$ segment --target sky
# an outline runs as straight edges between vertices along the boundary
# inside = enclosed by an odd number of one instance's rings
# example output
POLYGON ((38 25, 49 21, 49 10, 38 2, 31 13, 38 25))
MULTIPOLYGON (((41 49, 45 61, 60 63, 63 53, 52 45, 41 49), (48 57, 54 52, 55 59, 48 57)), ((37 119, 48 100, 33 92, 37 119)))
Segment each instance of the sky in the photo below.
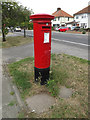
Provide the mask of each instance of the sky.
POLYGON ((86 7, 87 7, 90 0, 15 0, 21 3, 22 5, 27 7, 33 10, 34 14, 43 13, 50 14, 50 15, 56 11, 58 7, 59 7, 66 12, 71 15, 72 15, 77 12, 86 7))

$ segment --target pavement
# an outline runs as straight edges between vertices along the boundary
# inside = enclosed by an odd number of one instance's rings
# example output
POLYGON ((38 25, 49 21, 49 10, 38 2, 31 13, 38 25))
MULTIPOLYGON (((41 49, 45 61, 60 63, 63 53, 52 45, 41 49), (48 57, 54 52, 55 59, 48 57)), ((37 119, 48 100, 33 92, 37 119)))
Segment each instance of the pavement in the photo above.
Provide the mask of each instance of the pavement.
POLYGON ((74 91, 70 88, 66 88, 65 86, 62 86, 59 91, 59 97, 62 98, 68 98, 72 96, 73 92, 74 91))
POLYGON ((26 99, 26 102, 29 108, 29 110, 38 114, 42 113, 43 112, 48 111, 48 110, 51 106, 55 104, 55 98, 48 95, 44 93, 40 94, 38 94, 33 96, 26 99))
POLYGON ((20 97, 20 94, 17 88, 13 82, 12 80, 12 76, 11 78, 8 73, 7 66, 8 63, 3 62, 2 67, 2 91, 0 93, 2 93, 1 99, 2 97, 2 103, 0 107, 1 108, 0 110, 3 110, 1 111, 2 113, 2 118, 17 118, 20 111, 23 109, 24 105, 24 104, 20 97))
MULTIPOLYGON (((55 105, 56 103, 56 101, 54 97, 52 97, 49 95, 45 93, 41 93, 43 94, 37 94, 26 99, 26 102, 30 111, 38 114, 48 111, 50 107, 55 105)), ((70 88, 66 88, 65 86, 62 86, 59 91, 59 97, 62 98, 68 99, 68 98, 72 96, 73 92, 74 91, 70 88)))
MULTIPOLYGON (((1 77, 0 82, 2 82, 0 89, 1 89, 0 93, 1 97, 0 98, 2 98, 0 102, 0 114, 1 118, 17 118, 22 109, 26 109, 26 105, 25 107, 24 103, 20 97, 20 95, 19 91, 14 83, 13 84, 12 77, 10 77, 8 73, 7 66, 9 63, 15 62, 21 59, 20 57, 17 57, 12 55, 11 59, 10 56, 6 55, 6 57, 4 56, 3 58, 3 52, 2 53, 2 66, 1 64, 2 76, 1 74, 2 78, 1 77), (14 94, 12 95, 11 93, 13 92, 14 94)), ((0 51, 2 51, 4 50, 1 50, 0 48, 0 51)))
POLYGON ((6 77, 8 76, 3 75, 2 80, 2 118, 17 118, 18 116, 18 114, 20 110, 20 108, 15 95, 16 94, 12 95, 9 93, 13 92, 14 92, 14 91, 11 85, 9 80, 11 79, 6 77), (13 105, 10 105, 11 104, 13 105))
POLYGON ((27 57, 32 56, 34 55, 33 48, 34 50, 33 46, 34 48, 33 43, 30 44, 26 44, 21 46, 8 48, 2 49, 2 53, 3 61, 10 63, 10 62, 19 61, 21 59, 23 59, 27 57))
POLYGON ((0 48, 0 120, 2 117, 2 50, 0 48))
POLYGON ((58 54, 63 53, 74 56, 85 59, 89 60, 88 59, 88 47, 83 46, 83 47, 80 48, 80 46, 78 49, 77 45, 72 45, 74 44, 70 45, 67 45, 67 43, 65 44, 66 43, 62 43, 58 41, 52 41, 52 48, 51 46, 52 50, 52 53, 54 53, 58 54))

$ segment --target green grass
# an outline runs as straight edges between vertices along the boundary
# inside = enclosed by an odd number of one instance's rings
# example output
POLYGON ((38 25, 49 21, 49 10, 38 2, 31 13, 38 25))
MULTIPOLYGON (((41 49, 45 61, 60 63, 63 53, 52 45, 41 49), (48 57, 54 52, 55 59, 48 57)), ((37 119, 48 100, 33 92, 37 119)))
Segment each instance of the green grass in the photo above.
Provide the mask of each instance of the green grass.
POLYGON ((12 92, 10 92, 10 95, 14 95, 15 94, 12 90, 12 92))
POLYGON ((25 116, 24 112, 20 112, 18 115, 18 118, 24 118, 25 116))
POLYGON ((89 61, 85 59, 80 58, 75 56, 72 56, 64 54, 67 58, 71 58, 72 60, 76 60, 81 62, 79 63, 89 63, 90 65, 90 61, 89 61))
POLYGON ((59 90, 59 85, 63 85, 61 86, 65 85, 65 82, 68 77, 68 73, 66 71, 63 67, 64 66, 59 65, 59 68, 58 65, 54 66, 54 64, 51 68, 50 75, 50 79, 47 84, 47 87, 52 96, 58 96, 59 90))
MULTIPOLYGON (((43 92, 55 97, 57 101, 56 100, 56 104, 50 107, 49 112, 43 113, 39 115, 42 118, 82 118, 83 117, 87 118, 88 110, 88 65, 90 65, 90 61, 76 57, 64 54, 60 54, 56 55, 57 54, 52 54, 51 57, 50 77, 50 79, 45 86, 41 86, 40 83, 35 84, 34 81, 34 59, 33 57, 27 58, 11 64, 9 64, 9 71, 13 78, 15 83, 19 89, 21 94, 22 98, 27 98, 36 94, 43 93, 43 92), (63 85, 64 86, 68 88, 72 88, 74 92, 73 91, 73 95, 70 98, 66 99, 60 98, 58 97, 60 89, 63 85)), ((33 118, 38 117, 38 115, 36 114, 32 114, 33 118)), ((31 113, 27 115, 30 116, 31 114, 31 113)))
POLYGON ((28 91, 29 87, 30 89, 32 85, 31 86, 30 79, 30 75, 32 75, 28 73, 28 69, 27 71, 22 71, 18 70, 20 66, 23 66, 23 61, 25 64, 25 62, 29 63, 33 61, 33 57, 31 58, 27 58, 22 60, 18 62, 13 63, 8 65, 11 77, 12 75, 14 80, 13 82, 16 84, 20 91, 23 97, 23 95, 28 92, 25 91, 28 91))
POLYGON ((24 45, 24 44, 33 42, 33 39, 30 37, 25 37, 25 38, 22 36, 16 36, 12 37, 6 37, 6 41, 4 42, 2 42, 2 48, 7 48, 15 46, 24 45))
POLYGON ((10 106, 14 106, 16 103, 16 101, 12 101, 7 105, 10 106))

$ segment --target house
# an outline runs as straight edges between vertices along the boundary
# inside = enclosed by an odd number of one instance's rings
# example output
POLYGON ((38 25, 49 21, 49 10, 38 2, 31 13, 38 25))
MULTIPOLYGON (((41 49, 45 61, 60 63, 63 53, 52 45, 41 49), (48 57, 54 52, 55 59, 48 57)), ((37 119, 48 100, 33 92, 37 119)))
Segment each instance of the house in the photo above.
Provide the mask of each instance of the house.
POLYGON ((90 18, 90 5, 87 7, 86 7, 83 9, 74 14, 74 19, 76 23, 77 21, 77 25, 82 28, 90 28, 90 20, 89 22, 90 18))
POLYGON ((55 17, 53 21, 52 19, 52 26, 54 27, 61 26, 65 26, 66 24, 64 23, 73 21, 74 18, 72 18, 74 17, 64 11, 60 8, 57 8, 57 12, 56 10, 52 15, 55 17))

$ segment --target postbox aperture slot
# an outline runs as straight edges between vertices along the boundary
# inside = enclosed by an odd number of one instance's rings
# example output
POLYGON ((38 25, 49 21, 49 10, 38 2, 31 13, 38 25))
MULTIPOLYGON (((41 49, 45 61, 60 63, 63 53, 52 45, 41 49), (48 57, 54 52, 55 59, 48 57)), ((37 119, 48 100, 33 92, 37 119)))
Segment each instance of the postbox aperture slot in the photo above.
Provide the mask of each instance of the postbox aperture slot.
POLYGON ((50 26, 42 26, 42 29, 50 29, 50 26))

